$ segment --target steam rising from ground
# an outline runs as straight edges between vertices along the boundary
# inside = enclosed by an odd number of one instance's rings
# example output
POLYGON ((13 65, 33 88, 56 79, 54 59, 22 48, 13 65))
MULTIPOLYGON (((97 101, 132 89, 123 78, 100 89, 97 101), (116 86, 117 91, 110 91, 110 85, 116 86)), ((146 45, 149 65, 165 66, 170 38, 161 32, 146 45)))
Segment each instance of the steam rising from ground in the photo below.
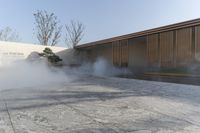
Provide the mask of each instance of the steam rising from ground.
POLYGON ((23 60, 19 61, 17 61, 13 62, 13 61, 5 63, 1 63, 0 70, 0 90, 17 88, 32 87, 36 87, 38 86, 50 84, 56 82, 65 82, 69 80, 69 79, 63 71, 55 68, 49 68, 45 62, 30 62, 23 60))
POLYGON ((128 69, 124 68, 123 70, 123 68, 119 68, 115 67, 104 58, 100 57, 101 58, 97 58, 97 60, 93 63, 87 63, 83 64, 81 68, 80 67, 79 72, 82 72, 90 74, 97 76, 115 76, 125 74, 131 73, 128 69))
POLYGON ((47 85, 55 83, 59 83, 68 82, 75 78, 75 75, 81 74, 86 74, 98 76, 113 76, 121 74, 125 72, 129 72, 125 69, 120 69, 112 66, 108 61, 103 58, 99 58, 93 63, 84 63, 81 67, 77 68, 63 67, 59 67, 57 68, 48 66, 46 62, 48 62, 43 60, 41 61, 36 61, 32 62, 25 60, 21 60, 15 61, 11 60, 7 61, 6 62, 1 60, 0 65, 0 90, 9 89, 22 88, 26 88, 35 87, 43 85, 47 85))
POLYGON ((93 65, 93 74, 97 76, 113 76, 120 75, 125 73, 129 73, 130 72, 126 69, 119 68, 115 67, 105 59, 103 58, 98 58, 94 64, 93 65))

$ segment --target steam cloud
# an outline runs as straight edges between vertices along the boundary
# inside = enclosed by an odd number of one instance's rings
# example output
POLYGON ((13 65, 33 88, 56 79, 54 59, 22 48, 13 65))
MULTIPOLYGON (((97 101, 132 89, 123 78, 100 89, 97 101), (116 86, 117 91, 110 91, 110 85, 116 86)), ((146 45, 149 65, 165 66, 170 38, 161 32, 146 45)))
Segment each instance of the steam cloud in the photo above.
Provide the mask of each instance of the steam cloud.
POLYGON ((83 64, 79 70, 78 71, 78 72, 83 73, 83 72, 86 73, 91 74, 95 76, 115 76, 124 74, 128 74, 131 73, 128 69, 124 68, 119 68, 115 67, 104 58, 100 57, 93 63, 87 63, 83 64))
POLYGON ((112 66, 106 59, 102 58, 98 58, 95 63, 84 63, 81 67, 77 68, 64 67, 62 68, 49 67, 46 62, 47 61, 41 60, 43 61, 30 62, 26 60, 18 60, 16 61, 11 59, 9 60, 0 60, 0 90, 10 89, 23 88, 35 87, 54 83, 60 83, 72 81, 75 77, 75 75, 78 76, 78 74, 86 74, 98 76, 113 76, 122 74, 125 72, 129 72, 125 69, 120 69, 112 66), (69 75, 71 76, 66 76, 69 75))
POLYGON ((23 60, 13 61, 13 60, 9 62, 2 62, 1 60, 0 71, 0 90, 9 89, 21 88, 28 87, 36 87, 42 85, 44 85, 56 82, 65 82, 69 80, 69 79, 63 71, 55 68, 49 68, 45 62, 30 62, 23 60))

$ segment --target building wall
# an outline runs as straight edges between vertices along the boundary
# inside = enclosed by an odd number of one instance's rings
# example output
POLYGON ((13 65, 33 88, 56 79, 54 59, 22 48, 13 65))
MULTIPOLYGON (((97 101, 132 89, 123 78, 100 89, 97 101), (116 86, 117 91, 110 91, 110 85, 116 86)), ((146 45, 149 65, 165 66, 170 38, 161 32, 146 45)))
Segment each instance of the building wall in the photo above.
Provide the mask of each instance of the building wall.
POLYGON ((174 59, 173 61, 174 55, 174 48, 173 39, 174 41, 173 31, 169 31, 169 32, 160 33, 159 38, 159 55, 161 56, 157 57, 160 59, 158 60, 160 63, 160 67, 169 67, 174 65, 174 59))
POLYGON ((194 27, 189 27, 170 31, 149 35, 147 37, 147 49, 148 61, 148 65, 152 67, 161 67, 165 68, 180 67, 185 67, 189 66, 194 63, 198 63, 200 48, 200 26, 192 26, 194 27))
POLYGON ((88 57, 91 62, 95 62, 97 58, 101 57, 105 59, 115 66, 118 67, 125 67, 130 69, 131 70, 136 71, 146 68, 147 62, 147 42, 146 44, 147 39, 146 37, 142 37, 140 38, 136 38, 121 40, 117 41, 113 41, 112 43, 105 44, 97 46, 91 47, 87 50, 88 57))
POLYGON ((128 40, 126 39, 124 40, 116 41, 112 42, 112 61, 115 66, 122 67, 127 67, 128 65, 128 52, 129 54, 128 47, 128 40))
POLYGON ((158 34, 153 34, 148 36, 147 37, 147 51, 148 49, 147 53, 148 65, 152 66, 155 67, 153 66, 158 66, 159 64, 159 41, 158 37, 159 38, 158 34))
POLYGON ((128 48, 129 52, 127 53, 129 53, 128 68, 131 70, 136 71, 145 69, 147 64, 147 52, 146 54, 147 48, 146 41, 146 37, 142 37, 144 38, 140 38, 134 39, 136 38, 130 39, 128 41, 128 48))
POLYGON ((90 60, 95 61, 99 57, 103 57, 113 64, 114 66, 121 67, 127 67, 132 70, 136 68, 157 68, 155 69, 164 68, 171 68, 186 67, 190 66, 194 64, 200 65, 200 20, 196 23, 191 22, 186 25, 182 24, 177 26, 170 26, 162 28, 158 28, 154 30, 132 34, 127 35, 100 41, 93 44, 91 46, 87 44, 87 47, 83 47, 80 49, 86 49, 88 52, 88 56, 90 60), (106 44, 105 42, 111 42, 106 44))
POLYGON ((99 57, 103 57, 115 66, 120 67, 128 67, 130 70, 152 68, 168 68, 185 67, 189 66, 193 64, 199 64, 200 60, 200 26, 193 26, 169 31, 165 31, 160 33, 156 33, 140 37, 131 38, 129 39, 115 40, 111 43, 98 45, 90 47, 88 54, 90 60, 95 61, 99 57))
POLYGON ((194 56, 195 60, 200 61, 200 26, 196 26, 195 29, 195 45, 194 56))
POLYGON ((88 58, 86 57, 88 57, 88 53, 85 51, 78 51, 74 49, 66 49, 62 50, 55 53, 60 56, 63 60, 63 63, 66 65, 71 65, 73 66, 76 65, 74 66, 78 65, 78 66, 85 62, 88 62, 88 58))
POLYGON ((97 46, 92 48, 88 50, 86 51, 88 51, 88 55, 87 55, 89 59, 91 62, 95 62, 97 58, 102 58, 106 59, 109 63, 112 63, 112 44, 105 44, 103 45, 97 46))
POLYGON ((89 59, 91 62, 95 62, 97 58, 101 57, 106 59, 112 64, 117 67, 127 67, 131 70, 135 71, 140 69, 140 70, 145 68, 147 64, 147 45, 146 43, 147 39, 146 37, 142 37, 140 38, 136 38, 121 40, 117 41, 113 41, 112 43, 102 45, 91 47, 87 50, 88 55, 89 59))

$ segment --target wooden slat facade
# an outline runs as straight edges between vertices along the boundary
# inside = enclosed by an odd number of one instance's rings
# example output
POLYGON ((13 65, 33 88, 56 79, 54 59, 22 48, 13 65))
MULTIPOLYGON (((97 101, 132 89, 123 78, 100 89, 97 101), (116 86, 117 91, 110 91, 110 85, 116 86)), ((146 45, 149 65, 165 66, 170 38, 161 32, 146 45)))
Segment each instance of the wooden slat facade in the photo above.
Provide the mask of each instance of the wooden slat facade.
MULTIPOLYGON (((195 26, 197 27, 192 27, 176 30, 161 33, 157 34, 154 34, 146 36, 146 40, 147 48, 146 53, 147 57, 148 65, 154 67, 181 67, 190 64, 193 59, 193 55, 194 55, 200 59, 200 26, 195 26), (193 30, 194 28, 194 32, 193 34, 193 30)), ((129 44, 129 41, 125 39, 125 40, 116 41, 112 42, 112 46, 111 44, 112 50, 112 59, 113 65, 120 67, 127 67, 129 63, 129 58, 136 60, 135 56, 134 58, 129 56, 134 56, 134 54, 130 54, 130 52, 137 52, 134 50, 130 51, 129 46, 131 49, 130 45, 137 45, 135 44, 129 44)), ((137 62, 139 61, 134 61, 137 62)))
POLYGON ((176 58, 175 56, 176 62, 176 66, 184 66, 190 63, 192 59, 192 28, 184 28, 186 29, 181 29, 176 31, 176 58))
POLYGON ((163 67, 168 67, 173 66, 173 53, 174 55, 173 47, 174 43, 173 45, 173 31, 169 31, 171 32, 165 32, 160 34, 160 66, 163 67))
MULTIPOLYGON (((148 61, 150 66, 170 67, 177 67, 186 66, 191 63, 193 59, 192 56, 193 46, 192 27, 188 28, 186 28, 173 31, 165 32, 148 36, 148 52, 147 50, 148 56, 148 61)), ((196 27, 195 30, 195 46, 194 48, 197 54, 198 48, 200 52, 200 37, 197 35, 200 34, 200 27, 196 27)))
POLYGON ((120 41, 121 47, 121 67, 127 67, 128 65, 128 57, 129 53, 128 48, 128 40, 122 40, 120 41))
POLYGON ((200 26, 196 26, 195 29, 195 60, 200 61, 200 26))
POLYGON ((128 49, 129 53, 128 57, 129 55, 128 62, 128 68, 133 69, 134 69, 134 72, 139 71, 141 71, 143 68, 144 70, 147 65, 147 38, 145 37, 141 38, 136 38, 138 39, 133 38, 128 40, 128 46, 129 44, 128 49))
POLYGON ((103 43, 108 42, 111 48, 112 61, 113 65, 121 67, 140 67, 144 66, 169 68, 174 67, 184 67, 190 65, 195 62, 200 64, 200 19, 196 20, 182 23, 164 27, 158 28, 137 33, 131 34, 126 35, 105 40, 95 42, 87 44, 84 48, 84 45, 77 48, 83 49, 87 49, 85 50, 92 49, 98 45, 103 43))
POLYGON ((128 65, 128 41, 126 40, 122 40, 120 41, 116 41, 112 43, 112 50, 113 60, 113 64, 116 66, 123 67, 127 67, 128 65))
POLYGON ((154 35, 150 35, 147 37, 147 41, 148 45, 147 43, 148 51, 147 49, 148 55, 148 61, 149 65, 154 66, 160 65, 159 64, 159 47, 158 38, 159 40, 158 36, 159 38, 158 34, 152 34, 154 35))
POLYGON ((112 43, 112 51, 113 59, 112 57, 113 63, 115 66, 119 66, 121 61, 120 54, 120 42, 118 41, 116 41, 112 43))

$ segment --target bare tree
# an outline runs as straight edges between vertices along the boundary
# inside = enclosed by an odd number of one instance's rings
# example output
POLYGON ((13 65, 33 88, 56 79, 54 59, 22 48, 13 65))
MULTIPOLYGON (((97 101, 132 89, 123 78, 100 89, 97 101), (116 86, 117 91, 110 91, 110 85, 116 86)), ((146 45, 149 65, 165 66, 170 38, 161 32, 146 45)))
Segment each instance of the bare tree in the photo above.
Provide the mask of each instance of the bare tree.
POLYGON ((65 39, 66 43, 69 48, 73 48, 78 45, 82 38, 83 38, 85 27, 82 23, 78 21, 72 20, 69 25, 65 25, 66 30, 66 34, 65 39))
POLYGON ((37 32, 37 38, 40 44, 43 45, 49 45, 54 46, 58 43, 61 36, 61 34, 62 26, 59 26, 59 22, 57 18, 54 13, 49 13, 45 11, 36 11, 38 12, 34 14, 35 19, 35 23, 37 32))
POLYGON ((19 37, 19 36, 16 31, 10 28, 11 27, 7 27, 0 30, 0 40, 3 41, 12 41, 17 42, 21 40, 19 37))

